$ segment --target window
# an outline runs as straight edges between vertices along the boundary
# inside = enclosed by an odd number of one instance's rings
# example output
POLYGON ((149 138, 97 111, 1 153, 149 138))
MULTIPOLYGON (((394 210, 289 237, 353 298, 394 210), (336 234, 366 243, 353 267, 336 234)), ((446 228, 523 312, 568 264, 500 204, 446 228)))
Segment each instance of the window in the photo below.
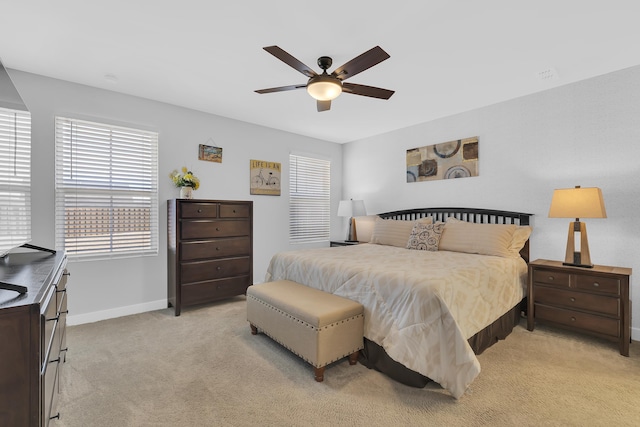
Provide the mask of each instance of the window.
POLYGON ((314 158, 300 156, 291 154, 290 159, 290 242, 295 243, 301 243, 323 241, 329 240, 330 230, 330 161, 314 158))
POLYGON ((153 255, 158 253, 158 200, 157 181, 158 133, 150 132, 60 117, 56 117, 56 244, 59 249, 64 248, 71 258, 96 258, 153 255))
POLYGON ((30 192, 30 171, 31 117, 28 111, 0 108, 0 257, 11 249, 30 241, 31 237, 30 192))

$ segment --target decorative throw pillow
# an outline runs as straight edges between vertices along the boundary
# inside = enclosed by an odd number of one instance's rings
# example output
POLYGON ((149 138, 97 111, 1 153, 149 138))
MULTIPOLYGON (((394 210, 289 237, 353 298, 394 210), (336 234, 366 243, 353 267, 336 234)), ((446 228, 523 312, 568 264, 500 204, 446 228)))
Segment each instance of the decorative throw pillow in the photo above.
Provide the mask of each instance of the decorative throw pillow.
POLYGON ((371 236, 370 243, 400 247, 405 248, 407 244, 407 240, 412 232, 413 226, 416 222, 423 223, 428 223, 432 221, 431 217, 421 219, 417 221, 383 219, 377 216, 371 236))
POLYGON ((438 222, 434 224, 428 224, 420 222, 416 222, 413 227, 412 231, 406 246, 407 249, 434 251, 438 251, 438 247, 441 235, 445 225, 443 222, 438 222))

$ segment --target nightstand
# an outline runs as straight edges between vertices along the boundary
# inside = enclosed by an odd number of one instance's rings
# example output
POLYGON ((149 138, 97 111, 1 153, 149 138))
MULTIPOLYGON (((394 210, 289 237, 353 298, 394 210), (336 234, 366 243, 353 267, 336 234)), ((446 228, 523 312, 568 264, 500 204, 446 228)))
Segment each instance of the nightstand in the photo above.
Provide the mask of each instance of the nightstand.
POLYGON ((357 241, 330 241, 330 247, 349 246, 353 245, 357 245, 361 242, 357 241))
POLYGON ((631 326, 631 317, 629 293, 629 283, 632 270, 628 268, 596 265, 592 268, 565 266, 560 262, 540 259, 529 263, 527 329, 533 332, 535 323, 539 321, 552 325, 592 335, 619 343, 620 355, 629 356, 629 349, 631 326))

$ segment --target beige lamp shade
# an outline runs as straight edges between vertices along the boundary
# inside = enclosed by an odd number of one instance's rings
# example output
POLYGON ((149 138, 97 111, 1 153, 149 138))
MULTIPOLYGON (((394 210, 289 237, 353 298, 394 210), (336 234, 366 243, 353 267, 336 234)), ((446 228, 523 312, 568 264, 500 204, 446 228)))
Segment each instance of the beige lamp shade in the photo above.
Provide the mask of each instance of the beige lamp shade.
POLYGON ((550 208, 548 216, 552 218, 605 218, 607 217, 601 189, 596 187, 587 188, 575 187, 577 188, 559 189, 554 190, 550 208))

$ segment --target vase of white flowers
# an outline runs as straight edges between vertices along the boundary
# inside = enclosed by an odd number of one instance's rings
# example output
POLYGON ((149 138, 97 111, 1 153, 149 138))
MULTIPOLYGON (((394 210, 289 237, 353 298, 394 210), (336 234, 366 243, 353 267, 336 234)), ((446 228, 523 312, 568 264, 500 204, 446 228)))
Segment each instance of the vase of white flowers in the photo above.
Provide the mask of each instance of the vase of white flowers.
POLYGON ((176 187, 180 188, 180 199, 193 199, 193 191, 198 189, 200 185, 199 179, 189 170, 183 166, 180 173, 176 170, 172 171, 169 175, 173 182, 176 187))

